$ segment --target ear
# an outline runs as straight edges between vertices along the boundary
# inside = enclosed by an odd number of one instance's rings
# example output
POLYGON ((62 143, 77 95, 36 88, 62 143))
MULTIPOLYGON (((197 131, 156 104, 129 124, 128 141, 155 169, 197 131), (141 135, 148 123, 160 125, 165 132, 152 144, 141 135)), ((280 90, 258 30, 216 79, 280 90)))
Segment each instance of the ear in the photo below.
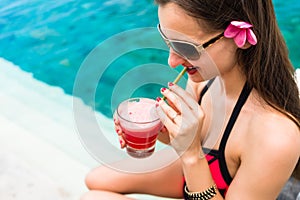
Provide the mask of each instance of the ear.
POLYGON ((242 49, 247 49, 251 47, 252 45, 248 42, 247 41, 243 47, 239 47, 242 49))

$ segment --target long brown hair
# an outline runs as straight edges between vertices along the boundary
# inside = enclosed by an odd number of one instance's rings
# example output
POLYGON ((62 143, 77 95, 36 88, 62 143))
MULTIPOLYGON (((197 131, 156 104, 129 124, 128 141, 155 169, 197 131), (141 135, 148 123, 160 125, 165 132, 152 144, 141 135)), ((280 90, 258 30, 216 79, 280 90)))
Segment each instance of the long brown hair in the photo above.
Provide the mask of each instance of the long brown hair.
MULTIPOLYGON (((300 106, 299 93, 294 74, 295 70, 289 60, 287 47, 283 37, 279 29, 276 18, 273 5, 272 0, 155 0, 156 3, 162 6, 171 2, 176 4, 182 8, 189 15, 200 20, 210 27, 212 31, 216 31, 225 30, 231 21, 238 20, 248 22, 253 25, 253 29, 258 39, 258 44, 245 50, 239 49, 237 53, 240 64, 249 84, 255 88, 259 94, 268 104, 288 117, 300 128, 300 106)), ((300 181, 299 172, 299 160, 294 173, 300 181)))

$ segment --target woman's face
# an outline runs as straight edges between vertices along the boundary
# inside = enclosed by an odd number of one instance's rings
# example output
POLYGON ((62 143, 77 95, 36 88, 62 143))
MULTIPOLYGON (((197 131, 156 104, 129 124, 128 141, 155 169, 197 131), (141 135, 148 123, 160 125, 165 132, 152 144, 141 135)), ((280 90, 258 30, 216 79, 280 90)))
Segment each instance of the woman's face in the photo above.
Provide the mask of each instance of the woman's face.
MULTIPOLYGON (((205 49, 205 50, 198 60, 188 60, 176 53, 171 47, 170 50, 168 62, 170 66, 174 68, 180 65, 188 68, 189 78, 195 82, 200 82, 214 77, 219 75, 223 75, 231 71, 236 64, 236 53, 237 47, 232 39, 227 39, 223 37, 205 49)), ((223 30, 213 33, 203 27, 192 17, 186 14, 182 8, 173 3, 169 3, 159 7, 158 14, 162 31, 167 38, 177 40, 188 41, 198 45, 206 42, 220 34, 223 30)))

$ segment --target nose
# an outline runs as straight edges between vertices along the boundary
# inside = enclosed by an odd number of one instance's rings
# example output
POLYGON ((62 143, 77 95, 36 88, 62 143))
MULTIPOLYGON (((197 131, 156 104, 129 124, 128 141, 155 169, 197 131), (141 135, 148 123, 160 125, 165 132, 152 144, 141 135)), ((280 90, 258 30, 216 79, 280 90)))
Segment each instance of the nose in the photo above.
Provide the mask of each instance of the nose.
POLYGON ((170 48, 168 62, 169 65, 173 68, 177 67, 177 66, 181 65, 186 62, 185 58, 182 57, 173 51, 172 48, 170 48))

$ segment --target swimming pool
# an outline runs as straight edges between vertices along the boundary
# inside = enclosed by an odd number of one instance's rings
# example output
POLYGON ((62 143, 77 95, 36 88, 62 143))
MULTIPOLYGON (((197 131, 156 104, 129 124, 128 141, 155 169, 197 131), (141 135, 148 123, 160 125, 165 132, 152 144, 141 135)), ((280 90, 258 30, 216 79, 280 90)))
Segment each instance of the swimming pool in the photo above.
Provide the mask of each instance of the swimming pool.
MULTIPOLYGON (((60 87, 68 94, 72 94, 75 79, 78 71, 86 56, 99 44, 117 34, 126 31, 146 27, 155 27, 158 22, 156 8, 152 0, 65 0, 56 2, 37 0, 1 0, 0 5, 0 26, 1 30, 0 39, 0 56, 13 62, 24 70, 32 73, 35 78, 48 84, 60 87)), ((86 88, 80 97, 90 106, 110 117, 112 113, 111 104, 111 98, 114 87, 123 74, 138 66, 151 63, 167 64, 167 52, 161 49, 144 48, 131 51, 114 59, 109 68, 101 78, 94 98, 89 98, 89 93, 94 92, 86 88)), ((290 57, 295 67, 300 67, 300 57, 298 43, 295 39, 300 37, 300 2, 296 0, 288 0, 284 1, 276 0, 274 2, 280 27, 289 47, 290 57)), ((159 93, 160 85, 147 84, 135 91, 133 95, 156 97, 159 93)), ((158 36, 146 32, 136 36, 142 40, 146 38, 152 39, 158 36)), ((165 74, 159 74, 165 77, 166 82, 173 77, 165 74)), ((118 45, 125 42, 121 39, 113 45, 118 45)), ((91 74, 86 74, 87 81, 91 74)))

